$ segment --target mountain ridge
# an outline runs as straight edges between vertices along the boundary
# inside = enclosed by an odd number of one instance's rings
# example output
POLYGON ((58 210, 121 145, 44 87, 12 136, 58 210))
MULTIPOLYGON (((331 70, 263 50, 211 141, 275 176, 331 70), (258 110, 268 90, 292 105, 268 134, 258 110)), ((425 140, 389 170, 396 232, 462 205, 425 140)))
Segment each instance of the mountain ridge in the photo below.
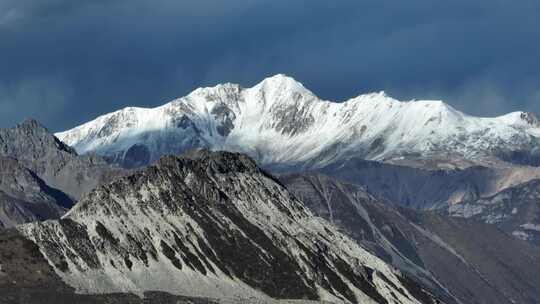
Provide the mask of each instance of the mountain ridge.
POLYGON ((67 131, 56 133, 58 137, 81 153, 95 152, 127 167, 135 167, 149 163, 168 153, 176 154, 189 149, 201 147, 217 150, 227 150, 246 153, 265 166, 304 168, 318 167, 353 156, 374 160, 398 159, 404 156, 416 155, 428 157, 435 154, 448 153, 478 162, 490 163, 511 162, 533 164, 540 164, 540 124, 533 113, 515 112, 492 118, 473 117, 458 111, 442 101, 415 100, 404 102, 389 97, 384 92, 365 94, 339 103, 320 99, 296 80, 281 74, 266 79, 251 88, 229 83, 197 89, 187 95, 155 108, 140 108, 130 107, 101 116, 92 121, 67 131))
POLYGON ((47 130, 44 126, 34 119, 28 119, 13 127, 0 130, 0 228, 5 228, 26 222, 60 217, 83 194, 87 192, 100 183, 107 181, 123 173, 122 169, 113 167, 102 158, 95 155, 78 155, 75 150, 61 141, 47 130))
POLYGON ((223 297, 247 296, 264 300, 285 299, 329 300, 333 302, 392 303, 398 300, 402 303, 436 303, 431 295, 417 285, 337 231, 327 222, 314 216, 276 180, 261 170, 251 158, 239 154, 203 151, 185 157, 165 156, 153 165, 94 189, 61 219, 19 226, 18 230, 30 240, 36 243, 57 274, 69 285, 84 293, 133 292, 139 294, 152 290, 169 292, 186 296, 223 297))

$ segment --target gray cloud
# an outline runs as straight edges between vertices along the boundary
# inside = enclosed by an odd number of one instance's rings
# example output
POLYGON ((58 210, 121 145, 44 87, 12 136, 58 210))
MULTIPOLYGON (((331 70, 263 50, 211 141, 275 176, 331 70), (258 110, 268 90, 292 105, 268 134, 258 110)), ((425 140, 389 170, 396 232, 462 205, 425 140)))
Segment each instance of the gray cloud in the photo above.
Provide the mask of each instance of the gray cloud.
POLYGON ((73 93, 72 88, 62 80, 48 76, 50 77, 35 78, 20 80, 14 83, 0 85, 0 121, 12 121, 16 119, 20 120, 24 118, 40 117, 46 120, 52 121, 63 118, 59 115, 72 99, 73 93))
POLYGON ((366 91, 383 90, 400 99, 442 98, 459 109, 475 114, 494 115, 517 110, 540 111, 540 61, 536 60, 539 53, 540 2, 525 0, 510 4, 501 0, 452 1, 448 2, 422 0, 342 1, 307 0, 277 1, 249 0, 209 0, 187 1, 165 0, 107 0, 81 2, 66 0, 4 0, 0 5, 0 127, 8 126, 25 117, 35 116, 54 130, 66 129, 103 113, 128 105, 154 106, 187 93, 196 87, 228 81, 251 85, 268 75, 285 73, 295 77, 323 98, 342 100, 366 91), (34 110, 35 99, 50 104, 47 111, 34 110))

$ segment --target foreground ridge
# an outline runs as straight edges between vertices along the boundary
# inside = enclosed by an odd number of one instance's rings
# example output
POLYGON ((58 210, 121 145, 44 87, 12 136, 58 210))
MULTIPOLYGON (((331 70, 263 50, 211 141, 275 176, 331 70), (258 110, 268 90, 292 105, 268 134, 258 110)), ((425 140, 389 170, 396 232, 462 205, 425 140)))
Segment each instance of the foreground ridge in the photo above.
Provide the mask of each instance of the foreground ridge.
POLYGON ((262 299, 290 299, 327 300, 338 303, 436 303, 433 297, 419 286, 336 230, 330 223, 313 215, 275 179, 257 167, 251 158, 240 154, 202 150, 189 153, 184 157, 165 156, 154 165, 95 189, 77 203, 73 209, 60 220, 29 224, 20 227, 19 231, 38 245, 40 250, 62 280, 82 293, 93 293, 163 291, 175 294, 218 298, 251 297, 262 299))

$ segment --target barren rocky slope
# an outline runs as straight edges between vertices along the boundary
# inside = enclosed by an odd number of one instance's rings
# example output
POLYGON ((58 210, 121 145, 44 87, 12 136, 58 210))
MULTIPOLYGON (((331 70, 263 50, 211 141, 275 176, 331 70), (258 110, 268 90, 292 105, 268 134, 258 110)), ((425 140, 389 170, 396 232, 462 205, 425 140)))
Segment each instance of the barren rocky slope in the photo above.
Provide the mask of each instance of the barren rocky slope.
POLYGON ((67 208, 73 204, 72 199, 62 192, 47 186, 45 182, 28 169, 22 166, 16 159, 0 156, 0 228, 10 227, 22 223, 53 218, 57 218, 64 214, 67 208))
POLYGON ((157 290, 189 296, 201 296, 219 298, 252 297, 267 301, 276 299, 330 300, 334 302, 371 303, 434 303, 433 297, 417 284, 337 231, 330 223, 313 215, 275 179, 258 168, 253 160, 243 155, 220 152, 198 151, 180 158, 171 156, 164 157, 156 164, 91 191, 63 219, 23 225, 18 229, 29 239, 36 243, 57 274, 69 285, 84 293, 130 292, 141 294, 146 291, 157 290))
POLYGON ((112 167, 104 161, 101 157, 88 155, 80 156, 71 148, 60 141, 44 127, 34 120, 27 120, 12 128, 0 130, 0 227, 10 227, 21 223, 59 217, 72 206, 74 201, 97 185, 110 180, 122 174, 124 170, 112 167))
POLYGON ((456 301, 463 303, 538 303, 540 299, 540 280, 538 276, 540 272, 540 249, 513 238, 498 229, 494 226, 470 220, 440 216, 432 212, 420 212, 394 206, 372 196, 362 187, 342 182, 330 177, 314 173, 283 175, 281 179, 291 192, 298 196, 314 213, 329 220, 362 245, 405 272, 437 290, 443 295, 454 297, 456 301))

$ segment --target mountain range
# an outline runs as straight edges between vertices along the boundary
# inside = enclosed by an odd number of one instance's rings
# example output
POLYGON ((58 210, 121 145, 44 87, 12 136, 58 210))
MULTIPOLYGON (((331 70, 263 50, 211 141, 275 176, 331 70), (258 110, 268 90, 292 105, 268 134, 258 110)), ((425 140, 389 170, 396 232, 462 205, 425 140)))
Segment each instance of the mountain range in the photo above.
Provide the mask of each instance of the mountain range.
POLYGON ((187 95, 155 108, 126 108, 107 114, 67 131, 56 133, 58 138, 82 154, 94 152, 126 167, 142 166, 154 161, 164 154, 175 154, 194 148, 204 148, 242 152, 248 154, 263 166, 278 169, 317 168, 354 157, 370 160, 388 161, 438 159, 438 167, 463 167, 472 164, 503 165, 507 163, 540 165, 540 122, 532 113, 516 112, 493 118, 474 117, 462 113, 441 101, 415 101, 402 102, 387 96, 384 92, 361 95, 343 102, 334 102, 322 100, 294 79, 280 74, 264 80, 250 89, 229 83, 198 89, 187 95))
MULTIPOLYGON (((471 206, 471 200, 484 202, 501 191, 540 179, 540 122, 533 113, 516 112, 493 118, 474 117, 460 112, 441 101, 420 100, 398 101, 381 92, 361 95, 343 102, 322 101, 295 79, 279 74, 264 80, 251 88, 229 83, 197 89, 188 95, 155 108, 126 108, 103 116, 67 131, 55 134, 81 154, 94 153, 126 168, 144 166, 167 154, 176 154, 196 148, 242 152, 254 158, 258 164, 275 173, 315 170, 353 184, 366 186, 370 193, 393 203, 415 209, 440 211, 454 216, 472 216, 467 206, 471 206)), ((540 216, 535 208, 523 208, 524 215, 515 220, 513 225, 499 225, 513 235, 536 243, 540 216)), ((485 216, 475 216, 479 219, 489 223, 494 221, 485 216)), ((502 217, 496 210, 490 217, 502 217)))
POLYGON ((195 90, 187 96, 153 109, 131 107, 107 114, 73 129, 53 134, 32 118, 10 129, 0 129, 0 303, 411 303, 484 304, 539 303, 540 243, 540 123, 532 113, 518 112, 492 118, 475 117, 461 113, 441 101, 398 101, 382 93, 364 94, 343 102, 323 101, 292 78, 276 74, 249 89, 230 83, 195 90))

